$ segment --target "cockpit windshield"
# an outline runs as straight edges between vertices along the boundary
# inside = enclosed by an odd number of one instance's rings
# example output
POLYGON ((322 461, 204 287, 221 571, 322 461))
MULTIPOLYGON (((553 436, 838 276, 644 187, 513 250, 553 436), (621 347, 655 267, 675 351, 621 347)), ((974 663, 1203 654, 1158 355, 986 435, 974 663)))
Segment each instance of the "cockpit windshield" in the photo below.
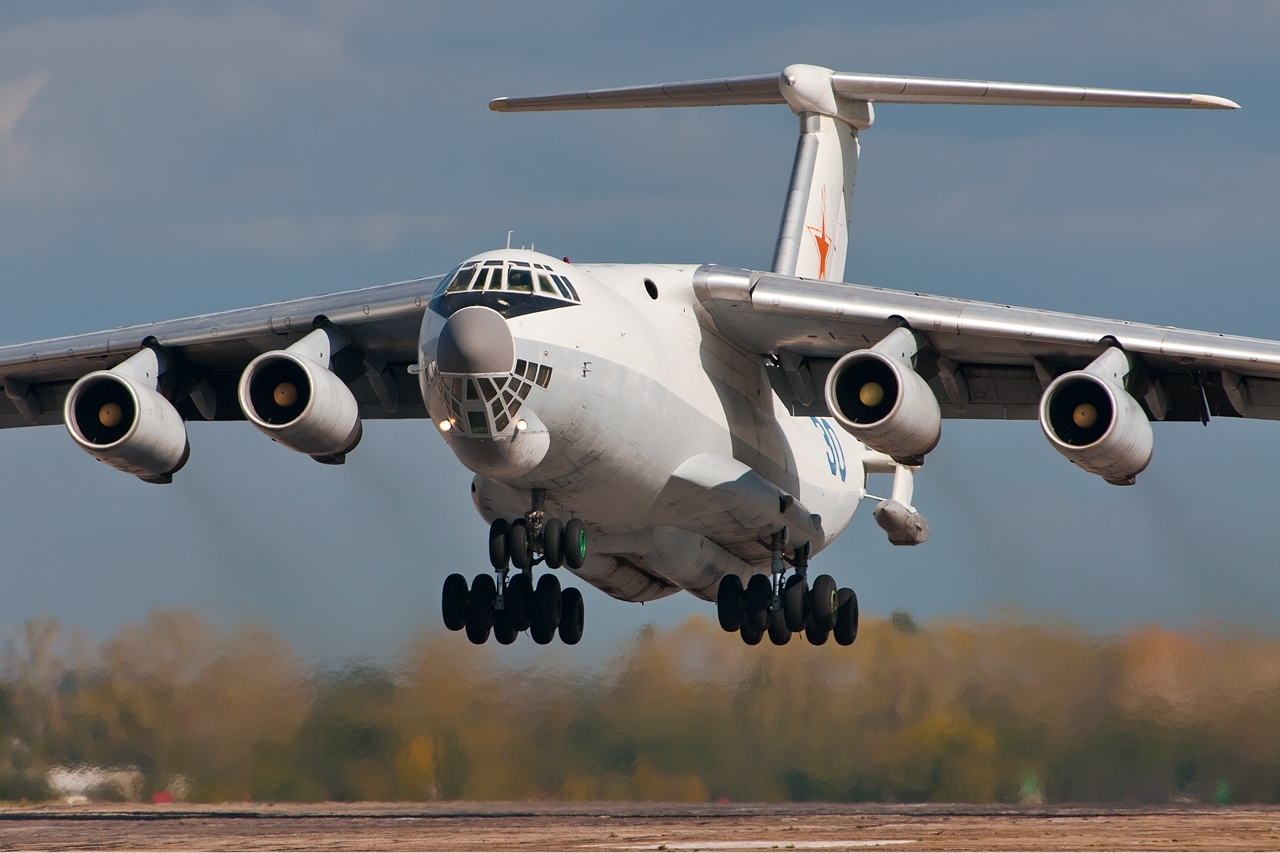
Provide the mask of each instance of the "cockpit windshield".
POLYGON ((488 292, 501 291, 516 294, 527 294, 534 297, 561 299, 576 303, 581 301, 576 289, 566 276, 558 274, 544 264, 520 261, 487 260, 467 262, 444 279, 443 286, 435 293, 445 295, 466 292, 484 291, 488 292))

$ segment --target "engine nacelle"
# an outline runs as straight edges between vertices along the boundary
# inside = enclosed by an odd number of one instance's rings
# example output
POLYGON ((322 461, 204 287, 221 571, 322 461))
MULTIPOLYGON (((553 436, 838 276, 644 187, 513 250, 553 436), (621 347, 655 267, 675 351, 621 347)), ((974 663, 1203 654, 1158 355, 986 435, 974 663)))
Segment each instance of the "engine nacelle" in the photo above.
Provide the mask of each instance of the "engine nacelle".
POLYGON ((1043 431, 1055 449, 1078 466, 1117 485, 1129 485, 1149 464, 1153 448, 1153 433, 1148 419, 1138 402, 1123 387, 1123 378, 1129 371, 1128 359, 1121 350, 1113 348, 1084 370, 1070 372, 1056 378, 1045 391, 1040 401, 1039 418, 1043 431))
POLYGON ((883 341, 870 349, 849 353, 836 362, 827 376, 825 392, 828 409, 842 427, 869 447, 887 455, 904 464, 918 464, 939 442, 941 430, 941 413, 936 397, 925 381, 911 366, 909 360, 915 351, 915 337, 910 330, 903 328, 895 331, 883 341))
POLYGON ((189 458, 189 447, 184 421, 169 400, 144 382, 125 372, 106 370, 85 375, 71 387, 64 405, 64 421, 73 440, 95 458, 121 471, 135 475, 147 482, 168 483, 189 458))
MULTIPOLYGON (((264 353, 253 360, 242 373, 238 388, 239 402, 248 420, 261 431, 281 444, 326 463, 340 463, 360 441, 362 429, 357 402, 347 385, 335 374, 307 354, 292 348, 264 353)), ((326 334, 322 330, 313 334, 326 334)))

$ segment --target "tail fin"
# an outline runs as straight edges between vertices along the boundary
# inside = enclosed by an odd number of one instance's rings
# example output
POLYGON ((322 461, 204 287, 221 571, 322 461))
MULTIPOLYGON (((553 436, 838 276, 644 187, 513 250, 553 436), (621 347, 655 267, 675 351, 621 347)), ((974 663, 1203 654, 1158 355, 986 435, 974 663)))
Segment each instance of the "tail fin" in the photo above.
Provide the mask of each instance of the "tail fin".
POLYGON ((874 121, 873 103, 1237 109, 1235 102, 1217 96, 846 73, 810 65, 791 65, 779 75, 765 75, 584 91, 555 95, 491 100, 490 109, 501 112, 767 104, 787 104, 800 118, 801 131, 774 257, 774 272, 828 280, 843 280, 849 237, 848 226, 859 151, 858 131, 868 129, 874 121))

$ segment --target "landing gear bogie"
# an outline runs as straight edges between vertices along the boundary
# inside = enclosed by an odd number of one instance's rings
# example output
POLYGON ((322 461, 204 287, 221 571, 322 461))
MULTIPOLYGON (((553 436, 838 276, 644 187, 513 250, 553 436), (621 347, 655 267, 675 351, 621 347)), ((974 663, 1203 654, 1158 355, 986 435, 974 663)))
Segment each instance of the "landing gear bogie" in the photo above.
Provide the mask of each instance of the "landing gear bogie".
POLYGON ((807 584, 808 545, 796 550, 790 560, 796 571, 784 581, 785 567, 782 562, 781 546, 785 543, 785 537, 775 535, 772 574, 756 573, 744 585, 740 576, 725 574, 718 585, 716 600, 718 621, 723 631, 739 633, 746 645, 758 645, 767 633, 773 645, 786 645, 796 633, 802 632, 811 645, 822 646, 833 636, 839 645, 851 645, 856 639, 858 628, 858 604, 856 594, 849 588, 838 588, 831 575, 819 575, 811 587, 807 584))

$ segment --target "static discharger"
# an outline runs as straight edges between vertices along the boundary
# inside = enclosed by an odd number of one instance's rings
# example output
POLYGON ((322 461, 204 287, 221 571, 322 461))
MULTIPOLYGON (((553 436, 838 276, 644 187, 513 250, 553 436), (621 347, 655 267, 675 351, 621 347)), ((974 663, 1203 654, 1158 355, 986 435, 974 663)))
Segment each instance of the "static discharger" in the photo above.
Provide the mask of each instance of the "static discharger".
POLYGON ((282 382, 273 390, 273 398, 275 403, 284 408, 290 407, 295 404, 298 398, 298 392, 296 386, 289 382, 282 382))
POLYGON ((99 422, 105 427, 111 428, 116 426, 123 420, 123 410, 117 403, 106 403, 100 409, 98 415, 99 422))
POLYGON ((1077 427, 1084 428, 1092 427, 1097 421, 1098 415, 1096 407, 1089 403, 1082 403, 1073 410, 1073 421, 1077 427))
POLYGON ((874 407, 880 404, 883 400, 885 395, 883 387, 877 382, 868 382, 862 386, 859 392, 859 399, 862 404, 868 407, 874 407))

